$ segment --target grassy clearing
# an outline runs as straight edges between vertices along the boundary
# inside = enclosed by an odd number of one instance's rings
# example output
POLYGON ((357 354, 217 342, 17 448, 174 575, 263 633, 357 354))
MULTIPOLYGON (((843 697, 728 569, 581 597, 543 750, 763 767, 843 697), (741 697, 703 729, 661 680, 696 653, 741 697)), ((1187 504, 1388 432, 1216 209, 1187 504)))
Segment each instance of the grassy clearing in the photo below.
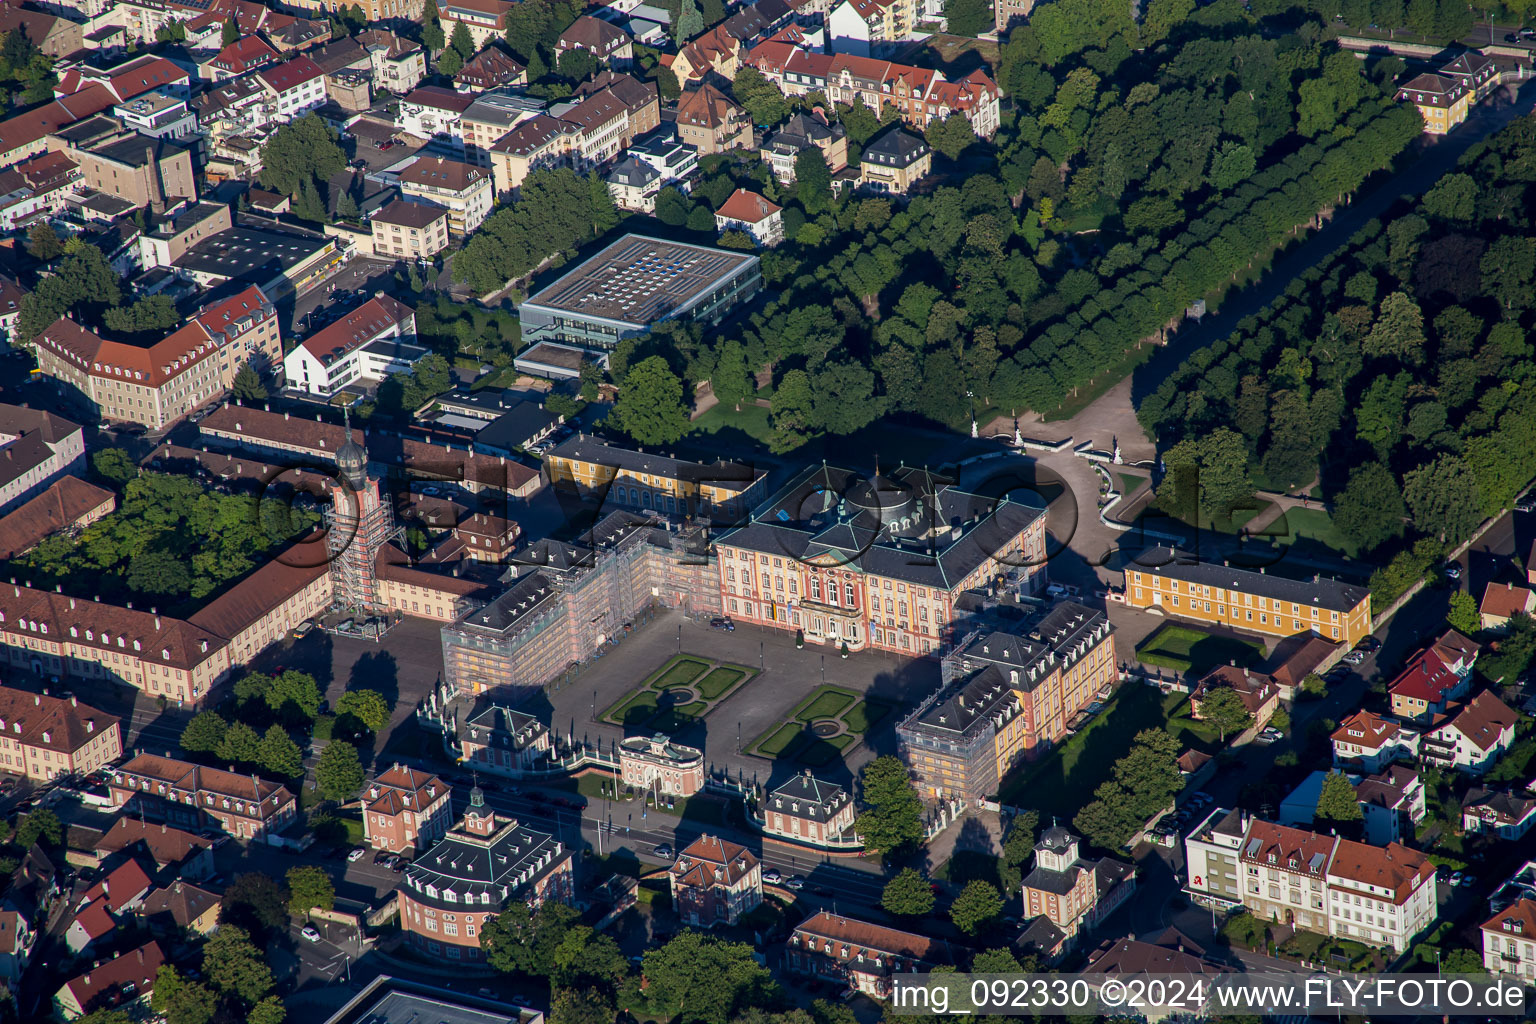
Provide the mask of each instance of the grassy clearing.
POLYGON ((604 713, 603 718, 613 723, 623 725, 639 723, 654 715, 658 708, 658 696, 654 691, 643 690, 628 697, 604 713))
POLYGON ((708 663, 690 657, 676 657, 658 674, 653 676, 649 686, 655 689, 661 690, 690 685, 709 669, 708 663))
POLYGON ((744 404, 740 411, 722 404, 716 404, 692 422, 691 434, 715 435, 723 432, 738 431, 766 445, 770 434, 769 409, 753 404, 744 404))
POLYGON ((1285 512, 1281 519, 1271 526, 1272 530, 1286 529, 1289 536, 1279 538, 1294 541, 1310 541, 1350 557, 1358 556, 1358 547, 1338 530, 1327 511, 1320 509, 1292 509, 1285 512))
POLYGON ((711 670, 697 685, 696 689, 703 698, 712 701, 717 700, 743 680, 746 675, 746 670, 724 667, 711 670))
POLYGON ((758 740, 753 747, 753 752, 765 757, 774 758, 781 757, 800 737, 804 727, 798 722, 791 722, 780 725, 765 737, 758 740))
POLYGON ((1117 473, 1115 476, 1122 494, 1128 495, 1134 492, 1147 478, 1138 475, 1123 473, 1117 473))
POLYGON ((1136 655, 1144 663, 1183 672, 1202 674, 1214 666, 1234 662, 1239 665, 1255 664, 1264 658, 1262 645, 1226 636, 1219 636, 1186 626, 1170 623, 1157 630, 1138 650, 1136 655))
POLYGON ((793 717, 802 722, 810 722, 818 719, 835 718, 858 701, 858 695, 849 691, 828 686, 819 688, 796 709, 793 717))
POLYGON ((848 734, 842 734, 828 739, 816 738, 807 743, 795 756, 795 760, 802 764, 812 767, 823 766, 841 757, 843 751, 852 744, 854 737, 848 734))
POLYGON ((1163 710, 1167 728, 1184 745, 1212 753, 1221 746, 1220 732, 1208 722, 1197 720, 1190 716, 1190 700, 1188 694, 1175 692, 1163 697, 1163 710))
POLYGON ((858 703, 841 716, 850 733, 862 735, 888 715, 892 709, 891 705, 879 700, 866 700, 858 703))

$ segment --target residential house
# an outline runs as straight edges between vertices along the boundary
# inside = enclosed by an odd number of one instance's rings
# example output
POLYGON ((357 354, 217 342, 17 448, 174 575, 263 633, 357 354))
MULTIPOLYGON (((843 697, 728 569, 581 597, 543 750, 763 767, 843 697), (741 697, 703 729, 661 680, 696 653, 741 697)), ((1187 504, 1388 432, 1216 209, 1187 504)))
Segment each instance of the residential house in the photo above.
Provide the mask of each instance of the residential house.
POLYGON ((1407 729, 1396 721, 1367 711, 1358 711, 1346 718, 1330 737, 1333 748, 1333 762, 1336 767, 1357 767, 1362 771, 1375 773, 1396 761, 1417 757, 1419 736, 1416 731, 1407 729))
POLYGON ((1080 857, 1078 838, 1064 828, 1054 826, 1044 831, 1035 847, 1035 867, 1022 883, 1022 905, 1025 916, 1038 919, 1043 916, 1068 941, 1092 929, 1127 900, 1136 888, 1135 867, 1130 864, 1108 858, 1094 860, 1080 857))
POLYGON ((1202 678, 1191 695, 1191 717, 1202 721, 1201 706, 1219 688, 1228 688, 1237 693, 1244 707, 1253 718, 1251 729, 1263 729, 1279 706, 1279 690, 1272 677, 1245 667, 1227 665, 1214 668, 1202 678))
POLYGON ((43 491, 62 475, 82 470, 84 466, 84 444, 82 427, 54 413, 22 406, 0 403, 0 511, 11 511, 43 491))
POLYGON ((935 967, 955 963, 955 955, 944 940, 821 911, 796 926, 787 943, 784 956, 786 969, 794 974, 845 986, 848 995, 861 993, 877 999, 890 999, 895 979, 902 974, 923 973, 935 967))
POLYGON ((553 746, 549 729, 533 715, 498 704, 493 704, 466 720, 458 735, 460 756, 463 762, 476 769, 498 774, 512 774, 532 768, 551 756, 553 746))
POLYGON ((628 68, 634 60, 633 40, 624 30, 609 22, 587 15, 581 15, 561 34, 555 45, 556 54, 578 49, 591 53, 599 62, 620 70, 628 68))
POLYGON ((1125 568, 1125 597, 1128 607, 1142 609, 1157 608, 1165 615, 1283 638, 1308 631, 1351 647, 1371 632, 1370 594, 1367 588, 1316 576, 1309 581, 1200 561, 1189 554, 1165 547, 1147 550, 1125 568))
POLYGON ((619 161, 605 177, 605 181, 616 205, 623 209, 645 213, 654 213, 656 198, 662 186, 662 174, 651 165, 630 155, 619 161))
POLYGON ((573 896, 573 852, 552 836, 534 830, 516 820, 497 815, 485 805, 482 790, 473 788, 463 821, 410 863, 398 890, 401 926, 410 945, 424 955, 454 961, 478 961, 483 959, 479 929, 514 901, 536 908, 547 901, 570 903, 573 896))
POLYGON ((449 245, 449 211, 445 208, 396 199, 375 213, 370 220, 373 253, 377 256, 399 260, 431 261, 449 245))
POLYGON ((0 979, 14 990, 28 966, 37 935, 26 915, 8 905, 0 911, 0 979))
POLYGON ((1517 615, 1531 616, 1536 610, 1536 590, 1510 584, 1494 582, 1489 584, 1483 594, 1479 610, 1482 627, 1488 630, 1508 630, 1511 617, 1517 615))
POLYGON ((153 990, 159 968, 166 960, 157 942, 152 941, 103 963, 96 964, 64 984, 53 996, 53 1011, 64 1020, 72 1020, 99 1009, 122 1009, 131 1012, 138 1007, 146 1006, 153 990))
POLYGON ((695 147, 702 157, 734 149, 750 149, 753 144, 753 127, 748 113, 708 82, 684 92, 677 103, 676 128, 680 141, 695 147))
POLYGON ((525 85, 527 81, 526 70, 501 43, 493 42, 463 64, 453 79, 456 90, 473 95, 481 94, 492 90, 525 85))
POLYGON ((178 879, 167 886, 151 890, 144 900, 139 912, 153 930, 166 937, 189 933, 206 936, 218 928, 221 905, 221 895, 178 879))
POLYGON ((1472 91, 1461 80, 1432 73, 1424 73, 1415 77, 1398 89, 1397 100, 1412 103, 1423 117, 1425 133, 1435 135, 1446 134, 1467 118, 1472 100, 1472 91))
POLYGON ((451 89, 435 86, 418 86, 400 100, 395 123, 399 130, 415 137, 445 144, 456 151, 462 150, 464 143, 462 124, 463 114, 475 99, 451 89))
POLYGON ((229 836, 243 840, 261 838, 281 831, 296 818, 296 800, 286 787, 254 776, 224 771, 156 755, 140 754, 115 770, 110 785, 114 806, 120 808, 133 803, 130 812, 199 829, 214 825, 229 836))
POLYGON ((79 21, 35 8, 24 6, 15 0, 0 4, 0 35, 21 31, 37 49, 50 58, 64 57, 76 53, 85 47, 83 24, 79 21))
POLYGON ((1521 980, 1528 986, 1536 981, 1536 899, 1520 898, 1509 904, 1481 925, 1483 944, 1483 968, 1494 976, 1506 976, 1521 980))
POLYGON ((212 852, 214 841, 201 835, 171 826, 164 822, 150 822, 139 818, 119 817, 97 842, 93 851, 97 857, 105 860, 120 855, 128 855, 154 864, 161 877, 170 876, 178 878, 201 879, 212 876, 215 870, 212 852))
POLYGON ((846 168, 848 151, 846 131, 840 122, 829 124, 821 112, 809 113, 801 111, 792 115, 782 128, 767 136, 759 153, 781 183, 788 184, 795 181, 795 164, 800 153, 814 148, 820 152, 830 172, 834 174, 846 168))
MULTIPOLYGON (((308 393, 329 397, 354 382, 383 380, 391 372, 406 370, 425 354, 425 350, 411 343, 415 338, 415 310, 380 292, 337 320, 311 335, 288 353, 283 362, 285 375, 290 385, 308 393)), ((376 239, 378 224, 397 204, 392 204, 374 218, 376 239)))
POLYGON ((407 200, 444 209, 448 212, 448 229, 451 238, 462 239, 476 230, 489 214, 494 203, 491 176, 485 169, 463 162, 434 157, 421 156, 399 173, 399 185, 403 197, 407 200))
POLYGON ((1425 762, 1443 768, 1449 767, 1473 775, 1483 775, 1513 743, 1517 713, 1501 701, 1492 690, 1486 690, 1463 705, 1450 704, 1444 716, 1437 716, 1423 734, 1419 754, 1425 762))
POLYGON ((168 337, 147 345, 103 339, 68 317, 61 318, 41 334, 34 345, 40 371, 80 391, 102 418, 111 421, 140 423, 152 429, 162 429, 227 391, 241 367, 253 363, 259 370, 276 366, 282 351, 277 311, 261 289, 253 285, 225 300, 204 308, 168 337))
POLYGON ((784 232, 780 206, 771 202, 759 194, 739 187, 715 212, 716 231, 722 234, 733 230, 745 232, 758 246, 771 247, 784 240, 784 232))
POLYGON ((122 755, 121 732, 117 718, 79 702, 77 697, 62 698, 27 692, 0 685, 0 771, 15 773, 40 782, 46 782, 67 774, 86 775, 114 762, 122 755))
POLYGON ((83 892, 76 903, 75 918, 65 932, 65 943, 72 953, 78 954, 114 929, 118 920, 139 907, 151 886, 150 878, 135 860, 128 859, 83 892))
POLYGON ((1428 722, 1433 716, 1444 712, 1450 701, 1463 698, 1469 689, 1473 669, 1480 647, 1454 630, 1448 630, 1432 644, 1414 655, 1399 674, 1387 685, 1392 715, 1405 722, 1428 722))
POLYGON ((1522 839, 1536 824, 1536 796, 1507 789, 1494 789, 1475 785, 1467 793, 1462 802, 1462 822, 1464 831, 1476 834, 1491 834, 1507 840, 1522 839))
POLYGON ((72 476, 58 478, 42 493, 0 518, 0 560, 14 559, 54 535, 63 532, 76 533, 109 514, 116 508, 116 497, 114 493, 72 476))
POLYGON ((226 45, 215 55, 198 65, 199 76, 205 81, 216 84, 230 79, 239 78, 282 60, 281 55, 259 35, 247 35, 226 45))
MULTIPOLYGON (((411 40, 382 29, 372 28, 358 33, 353 39, 368 53, 369 64, 373 74, 372 81, 373 88, 399 95, 404 95, 415 89, 426 75, 426 57, 423 47, 411 40)), ((388 2, 402 3, 406 0, 384 0, 388 2)))
MULTIPOLYGON (((1426 813, 1424 788, 1417 772, 1403 765, 1391 765, 1382 771, 1368 776, 1346 772, 1345 777, 1354 788, 1363 818, 1362 838, 1370 844, 1382 846, 1413 836, 1413 827, 1424 820, 1426 813)), ((1281 802, 1278 816, 1280 824, 1301 827, 1312 827, 1327 772, 1319 770, 1308 776, 1281 802)))
POLYGON ((734 80, 743 48, 739 39, 732 36, 723 24, 710 29, 681 47, 675 56, 664 55, 661 63, 670 67, 680 85, 687 91, 713 75, 728 81, 734 80))
POLYGON ((664 734, 652 736, 633 736, 619 742, 620 779, 627 786, 657 795, 686 798, 694 796, 703 788, 705 777, 703 751, 671 741, 664 734))
MULTIPOLYGON (((20 233, 63 208, 67 200, 77 195, 81 186, 81 174, 78 163, 63 152, 51 152, 34 157, 0 173, 0 230, 20 233)), ((19 313, 19 285, 7 278, 5 315, 10 318, 5 330, 12 328, 19 313)))
POLYGON ((1439 75, 1458 83, 1467 90, 1470 104, 1478 102, 1497 85, 1498 69, 1490 56, 1477 50, 1467 50, 1439 69, 1439 75))
POLYGON ((626 151, 626 157, 646 163, 660 174, 658 189, 670 185, 687 194, 691 188, 691 178, 697 173, 698 159, 697 149, 678 140, 675 127, 654 131, 641 138, 635 138, 626 151))
POLYGON ((450 787, 436 776, 396 763, 368 784, 363 802, 364 838, 368 845, 377 850, 410 854, 439 839, 446 833, 452 816, 450 787))
POLYGON ((709 928, 721 923, 734 925, 742 915, 756 908, 762 902, 762 871, 758 858, 743 846, 709 835, 702 835, 683 850, 669 870, 673 906, 683 924, 698 928, 709 928))
POLYGON ((859 187, 874 193, 905 196, 915 184, 930 172, 932 160, 931 149, 924 139, 895 124, 867 143, 862 151, 860 161, 859 187))

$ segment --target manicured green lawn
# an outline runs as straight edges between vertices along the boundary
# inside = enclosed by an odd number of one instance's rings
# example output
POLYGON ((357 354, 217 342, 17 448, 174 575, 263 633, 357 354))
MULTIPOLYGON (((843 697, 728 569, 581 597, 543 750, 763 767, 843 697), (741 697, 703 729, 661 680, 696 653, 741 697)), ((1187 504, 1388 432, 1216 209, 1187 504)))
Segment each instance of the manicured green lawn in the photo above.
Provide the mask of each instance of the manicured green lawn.
POLYGON ((711 671, 698 683, 696 688, 701 696, 708 700, 717 700, 741 681, 746 676, 746 670, 726 667, 721 667, 711 671))
POLYGON ((848 691, 829 687, 822 687, 813 693, 795 712, 795 718, 803 722, 836 717, 858 700, 858 696, 848 691))
POLYGON ((891 712, 891 705, 879 700, 866 700, 860 702, 840 716, 850 732, 859 735, 866 733, 871 727, 885 718, 891 712))
POLYGON ((693 658, 676 657, 657 676, 653 676, 650 685, 656 689, 665 689, 690 685, 703 674, 709 667, 708 663, 693 658))
MULTIPOLYGON (((1276 537, 1280 541, 1308 540, 1351 557, 1358 555, 1358 547, 1338 530, 1327 511, 1320 509, 1290 509, 1283 515, 1283 526, 1288 530, 1288 536, 1276 537)), ((1280 529, 1282 522, 1277 520, 1273 528, 1280 529)))
POLYGON ((1141 476, 1123 473, 1116 473, 1116 478, 1122 494, 1128 495, 1135 491, 1144 481, 1146 478, 1141 476))
POLYGON ((1067 824, 1080 808, 1093 799, 1093 791, 1111 776, 1114 762, 1129 750, 1136 734, 1144 729, 1163 726, 1162 693, 1150 686, 1129 684, 1120 688, 1105 709, 1086 726, 1036 763, 1024 767, 1005 780, 1001 788, 1002 803, 1038 809, 1042 818, 1055 816, 1067 824))
POLYGON ((1199 748, 1206 752, 1214 752, 1220 745, 1221 739, 1219 731, 1207 722, 1194 719, 1190 715, 1190 699, 1188 694, 1175 692, 1163 697, 1163 708, 1168 730, 1186 746, 1199 748))
POLYGON ((1183 672, 1202 674, 1214 666, 1234 662, 1240 665, 1252 664, 1262 660, 1264 653, 1262 645, 1225 636, 1218 636, 1187 626, 1170 623, 1165 625, 1144 642, 1137 652, 1138 658, 1144 663, 1183 672))
POLYGON ((813 767, 823 766, 840 757, 842 753, 854 740, 854 736, 843 734, 827 739, 816 738, 807 743, 797 754, 795 758, 800 763, 813 767))
POLYGON ((713 435, 725 431, 739 431, 762 443, 766 444, 770 434, 769 409, 753 404, 744 404, 740 412, 729 406, 718 404, 712 407, 692 423, 692 433, 713 435))
POLYGON ((766 757, 777 758, 790 748, 800 737, 803 727, 799 722, 790 722, 779 726, 765 738, 760 739, 753 748, 756 753, 766 757))
POLYGON ((641 722, 656 713, 658 706, 658 696, 654 691, 643 690, 636 693, 616 708, 612 708, 602 717, 618 724, 632 724, 641 722))

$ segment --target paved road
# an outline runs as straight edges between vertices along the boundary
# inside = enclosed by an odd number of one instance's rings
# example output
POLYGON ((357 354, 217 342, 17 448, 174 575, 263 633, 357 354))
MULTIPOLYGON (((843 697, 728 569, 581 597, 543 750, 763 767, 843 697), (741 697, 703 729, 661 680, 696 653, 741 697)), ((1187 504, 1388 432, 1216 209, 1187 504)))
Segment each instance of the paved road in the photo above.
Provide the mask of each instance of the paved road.
POLYGON ((1320 262, 1371 219, 1380 216, 1401 197, 1423 195, 1472 145, 1536 108, 1536 89, 1528 80, 1512 100, 1510 86, 1503 87, 1474 109, 1466 121, 1445 138, 1422 137, 1400 170, 1372 180, 1322 228, 1281 255, 1257 283, 1227 296, 1219 309, 1198 323, 1181 326, 1165 347, 1134 372, 1132 396, 1136 404, 1182 364, 1192 352, 1232 332, 1240 320, 1254 314, 1280 296, 1293 279, 1320 262))

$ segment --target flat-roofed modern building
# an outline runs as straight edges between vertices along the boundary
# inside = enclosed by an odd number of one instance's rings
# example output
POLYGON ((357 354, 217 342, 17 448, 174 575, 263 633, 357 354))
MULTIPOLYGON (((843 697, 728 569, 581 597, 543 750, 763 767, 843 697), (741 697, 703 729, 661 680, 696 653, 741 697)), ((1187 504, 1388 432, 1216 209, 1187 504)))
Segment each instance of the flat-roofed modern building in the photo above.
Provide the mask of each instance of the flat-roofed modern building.
POLYGON ((750 254, 630 234, 619 239, 522 303, 519 309, 524 338, 530 342, 551 341, 588 349, 612 350, 621 339, 642 335, 664 321, 679 319, 715 324, 762 288, 760 259, 750 254))
POLYGON ((1316 575, 1310 580, 1301 580, 1199 560, 1185 552, 1164 547, 1148 550, 1125 568, 1125 600, 1129 607, 1143 609, 1155 608, 1165 615, 1279 637, 1308 632, 1351 646, 1371 632, 1372 621, 1369 589, 1316 575))

